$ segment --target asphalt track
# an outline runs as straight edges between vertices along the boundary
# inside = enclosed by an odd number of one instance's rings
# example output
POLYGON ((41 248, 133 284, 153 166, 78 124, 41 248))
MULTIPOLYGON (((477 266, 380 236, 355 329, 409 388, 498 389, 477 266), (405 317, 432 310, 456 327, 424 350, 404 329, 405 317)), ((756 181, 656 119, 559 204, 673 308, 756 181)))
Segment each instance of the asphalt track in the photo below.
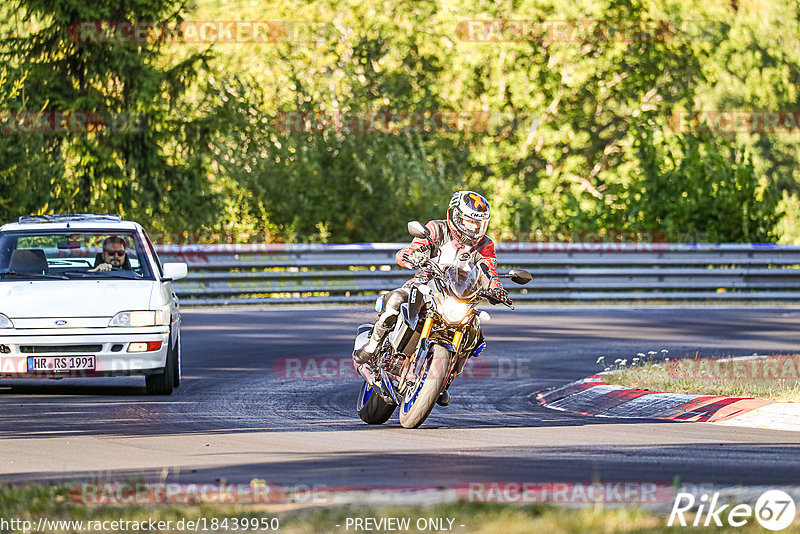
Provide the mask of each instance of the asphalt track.
POLYGON ((286 485, 299 484, 337 486, 453 486, 475 481, 639 481, 758 486, 797 485, 800 481, 800 433, 717 426, 711 424, 594 418, 542 409, 533 401, 534 392, 597 372, 596 358, 632 358, 639 352, 669 350, 670 357, 800 352, 800 308, 592 308, 520 307, 516 311, 492 309, 493 320, 484 326, 489 345, 471 379, 458 379, 451 388, 452 405, 436 409, 420 430, 401 429, 396 416, 381 428, 362 424, 353 408, 360 382, 353 378, 318 378, 323 371, 330 374, 339 364, 323 360, 349 356, 355 326, 374 317, 365 307, 297 307, 260 310, 184 310, 183 342, 184 380, 182 387, 169 397, 147 397, 141 378, 0 381, 0 480, 29 481, 102 478, 112 480, 141 479, 189 482, 244 481, 259 478, 286 485), (303 372, 303 378, 286 378, 286 361, 291 373, 303 372))

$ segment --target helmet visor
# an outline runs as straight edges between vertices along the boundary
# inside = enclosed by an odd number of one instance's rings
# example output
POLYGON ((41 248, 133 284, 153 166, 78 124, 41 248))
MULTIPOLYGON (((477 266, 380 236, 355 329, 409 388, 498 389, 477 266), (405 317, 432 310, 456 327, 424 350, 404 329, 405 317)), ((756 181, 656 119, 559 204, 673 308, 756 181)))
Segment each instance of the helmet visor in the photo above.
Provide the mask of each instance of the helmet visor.
POLYGON ((458 236, 468 244, 472 245, 476 243, 485 235, 488 228, 489 220, 476 220, 468 218, 456 211, 453 215, 453 222, 460 235, 458 236))

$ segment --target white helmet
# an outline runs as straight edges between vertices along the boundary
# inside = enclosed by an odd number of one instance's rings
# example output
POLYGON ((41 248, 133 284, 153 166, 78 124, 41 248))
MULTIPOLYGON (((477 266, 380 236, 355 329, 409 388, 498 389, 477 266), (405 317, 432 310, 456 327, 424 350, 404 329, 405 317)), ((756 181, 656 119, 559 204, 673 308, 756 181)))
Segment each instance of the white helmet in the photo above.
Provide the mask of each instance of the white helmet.
POLYGON ((453 196, 450 202, 447 213, 447 223, 451 231, 460 241, 469 246, 474 246, 483 238, 487 231, 490 218, 490 210, 487 200, 481 195, 471 191, 457 191, 453 196))

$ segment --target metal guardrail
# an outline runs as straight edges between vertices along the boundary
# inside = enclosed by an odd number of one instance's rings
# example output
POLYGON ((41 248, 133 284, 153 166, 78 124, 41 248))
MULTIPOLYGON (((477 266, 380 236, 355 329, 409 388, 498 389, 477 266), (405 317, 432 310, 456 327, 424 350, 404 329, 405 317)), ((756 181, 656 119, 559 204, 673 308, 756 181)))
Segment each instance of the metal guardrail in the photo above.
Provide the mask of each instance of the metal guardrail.
MULTIPOLYGON (((525 287, 505 284, 515 301, 684 300, 800 300, 800 246, 764 244, 568 243, 505 243, 496 246, 500 272, 515 267, 528 269, 535 279, 525 287)), ((174 284, 183 305, 267 304, 307 302, 360 302, 374 300, 376 294, 401 286, 413 273, 395 264, 394 255, 406 243, 376 243, 343 245, 305 244, 289 245, 162 245, 156 247, 162 262, 179 261, 189 263, 189 277, 174 284)))

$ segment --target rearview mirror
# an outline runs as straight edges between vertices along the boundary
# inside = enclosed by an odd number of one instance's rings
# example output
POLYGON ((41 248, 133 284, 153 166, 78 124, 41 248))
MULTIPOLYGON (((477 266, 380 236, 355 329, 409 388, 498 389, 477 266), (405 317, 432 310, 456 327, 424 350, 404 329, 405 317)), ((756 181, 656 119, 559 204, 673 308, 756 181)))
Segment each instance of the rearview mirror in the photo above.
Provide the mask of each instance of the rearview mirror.
POLYGON ((528 271, 521 269, 513 269, 509 271, 509 275, 512 281, 520 285, 524 285, 532 280, 532 275, 528 271))
POLYGON ((165 263, 163 266, 163 278, 169 280, 173 281, 182 279, 187 277, 188 272, 188 268, 186 263, 165 263))
POLYGON ((430 234, 427 228, 418 221, 410 221, 407 226, 408 232, 414 237, 418 238, 425 239, 429 238, 430 234))

